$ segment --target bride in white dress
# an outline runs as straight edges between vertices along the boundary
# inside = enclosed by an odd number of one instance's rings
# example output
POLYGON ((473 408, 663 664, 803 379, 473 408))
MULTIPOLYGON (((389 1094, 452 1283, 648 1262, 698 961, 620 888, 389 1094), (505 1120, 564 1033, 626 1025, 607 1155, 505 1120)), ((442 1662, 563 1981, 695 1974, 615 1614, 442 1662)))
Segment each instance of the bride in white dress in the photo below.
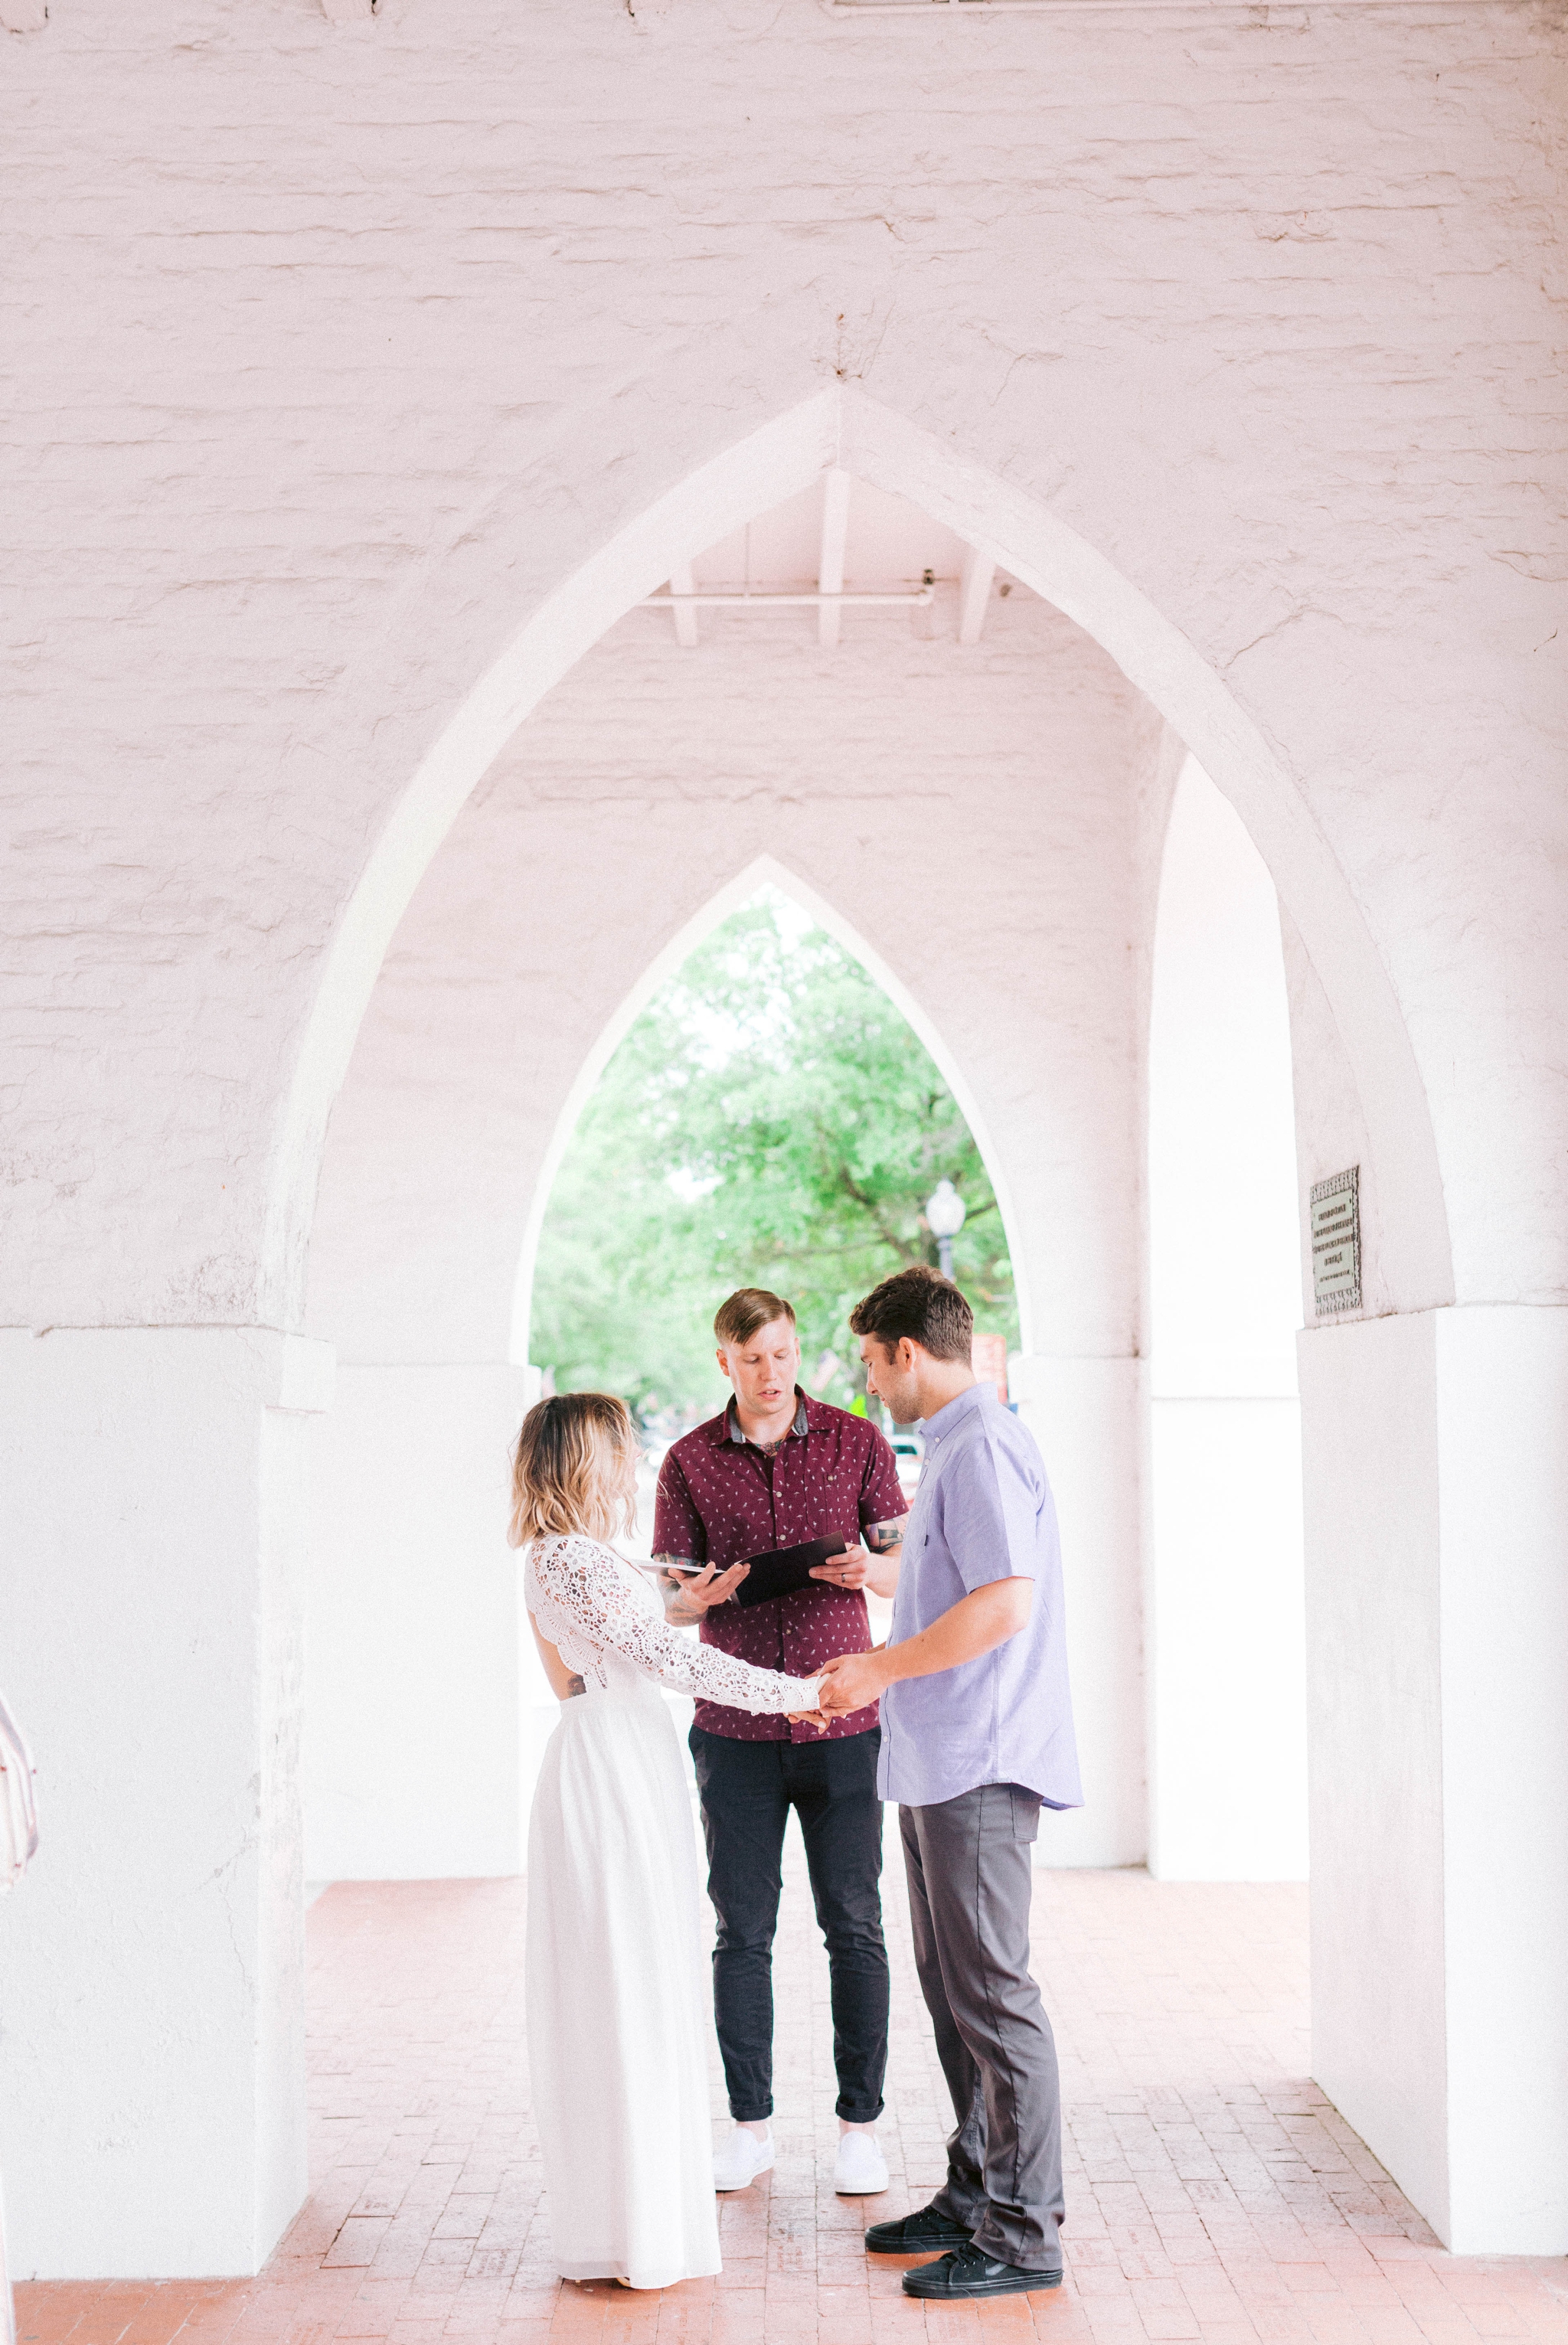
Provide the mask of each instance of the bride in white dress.
POLYGON ((707 2051, 711 2013, 692 1814, 674 1723, 658 1690, 660 1684, 761 1714, 817 1715, 820 1684, 759 1669, 673 1630, 648 1576, 617 1556, 605 1537, 632 1525, 637 1442, 625 1405, 604 1394, 567 1394, 538 1404, 525 1417, 515 1452, 511 1543, 526 1547, 525 1601, 562 1714, 544 1756, 531 1813, 527 1859, 526 2016, 534 2103, 560 2273, 574 2281, 606 2277, 649 2289, 720 2270, 712 2163, 707 2051))

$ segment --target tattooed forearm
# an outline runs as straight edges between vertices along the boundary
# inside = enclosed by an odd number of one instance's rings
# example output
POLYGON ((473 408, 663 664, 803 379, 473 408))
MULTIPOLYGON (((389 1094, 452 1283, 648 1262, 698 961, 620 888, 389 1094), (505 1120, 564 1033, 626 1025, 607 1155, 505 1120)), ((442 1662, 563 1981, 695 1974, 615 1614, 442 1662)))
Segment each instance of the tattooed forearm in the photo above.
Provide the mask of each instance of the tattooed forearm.
POLYGON ((569 1678, 565 1699, 585 1695, 585 1680, 580 1674, 574 1674, 569 1678))

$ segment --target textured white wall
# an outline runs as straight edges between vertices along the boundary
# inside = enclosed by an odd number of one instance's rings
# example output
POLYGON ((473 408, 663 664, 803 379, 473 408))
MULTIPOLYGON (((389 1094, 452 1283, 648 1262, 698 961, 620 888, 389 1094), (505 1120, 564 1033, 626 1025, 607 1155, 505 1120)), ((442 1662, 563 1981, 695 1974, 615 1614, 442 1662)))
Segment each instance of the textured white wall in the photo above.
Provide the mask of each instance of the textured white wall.
MULTIPOLYGON (((1226 9, 1197 41, 1182 15, 1152 12, 1132 43, 1089 17, 852 24, 800 1, 635 21, 609 0, 570 11, 398 0, 361 31, 336 31, 304 0, 229 13, 198 0, 75 0, 9 49, 18 311, 14 513, 27 560, 15 739, 23 795, 9 1033, 30 1071, 13 1148, 19 1322, 242 1319, 289 1270, 266 1213, 281 1101, 333 928, 386 817, 477 679, 529 614, 657 498, 826 381, 857 384, 1095 547, 1207 666, 1277 752, 1349 878, 1402 1000, 1439 1134, 1461 1293, 1534 1299, 1562 1291, 1567 1238, 1554 1203, 1564 1110, 1546 1044, 1563 972, 1551 844, 1563 838, 1561 685, 1543 650, 1562 610, 1548 492, 1563 461, 1545 252, 1552 183, 1535 129, 1560 98, 1563 33, 1549 16, 1512 9, 1344 9, 1287 24, 1226 9), (1516 1144, 1496 1163, 1483 1136, 1502 1122, 1516 1144), (1508 878, 1474 898, 1479 865, 1508 878)), ((1224 756, 1180 724, 1224 787, 1224 756)))
MULTIPOLYGON (((298 1322, 321 1127, 385 944, 462 799, 539 695, 672 565, 837 462, 914 496, 1041 586, 1108 648, 1242 811, 1313 968, 1293 965, 1305 1180, 1359 1156, 1374 1211, 1373 1308, 1559 1303, 1568 1286, 1563 971, 1562 412, 1553 371, 1560 166, 1539 128, 1563 109, 1562 19, 1513 6, 1156 10, 993 19, 980 8, 859 21, 795 0, 628 15, 617 1, 388 0, 373 24, 334 28, 314 1, 57 0, 41 31, 5 38, 8 259, 16 299, 4 438, 12 537, 2 1020, 7 1196, 0 1321, 25 1331, 15 1413, 41 1412, 4 1599, 29 1641, 20 1702, 41 1748, 81 1752, 52 1780, 51 1857, 5 1926, 22 1934, 39 2077, 80 2050, 75 2010, 178 1912, 185 2002, 233 2023, 153 2047, 141 1974, 127 1970, 119 2048, 72 2066, 77 2134, 115 2147, 94 2190, 66 2192, 48 2109, 25 2141, 40 2195, 14 2216, 23 2269, 246 2269, 298 2185, 288 2104, 300 1991, 292 1922, 232 2004, 229 1856, 268 1905, 269 1859, 293 1831, 290 1770, 257 1766, 266 1812, 239 1857, 219 1832, 138 1840, 140 1785, 104 1726, 143 1706, 188 1771, 214 1761, 225 1808, 251 1762, 226 1739, 292 1635, 293 1601, 269 1571, 268 1510, 224 1480, 264 1442, 259 1394, 217 1422, 177 1376, 150 1386, 136 1331, 183 1329, 215 1350, 298 1322), (263 2173, 188 2200, 190 2236, 169 2239, 146 2178, 211 2175, 213 2133, 243 2133, 260 2061, 283 2115, 261 2127, 263 2173), (115 1589, 160 1636, 81 1635, 61 1549, 116 1558, 115 1589), (79 1436, 87 1392, 148 1470, 135 1538, 123 1538, 121 1451, 79 1436), (83 1935, 64 1852, 110 1849, 101 1930, 83 1935), (193 1662, 169 1591, 211 1593, 215 1639, 193 1662), (52 1365, 66 1330, 97 1344, 74 1396, 52 1365), (217 1539, 189 1492, 228 1494, 217 1539)), ((1366 1484, 1351 1491, 1329 1436, 1307 1451, 1373 1589, 1405 1550, 1376 1497, 1385 1447, 1363 1419, 1366 1484)), ((1551 1451, 1518 1460, 1519 1604, 1551 1588, 1551 1451)), ((1502 1671, 1476 1698, 1543 1782, 1562 1710, 1520 1700, 1502 1671)), ((588 806, 581 838, 631 919, 625 807, 588 806)), ((1119 1284, 1095 1305, 1063 1274, 1064 1328, 1104 1327, 1108 1376, 1127 1354, 1119 1284)), ((1358 1328, 1322 1333, 1324 1426, 1360 1386, 1358 1328)), ((1369 2131, 1415 2102, 1397 2035, 1376 2045, 1369 2131)), ((1557 1909, 1509 1842, 1512 1927, 1532 1944, 1557 1909)), ((1504 2060, 1483 2137, 1536 2140, 1504 2060)), ((1481 2182, 1455 2153, 1466 2238, 1518 2170, 1481 2182)), ((1462 2033, 1479 1986, 1440 1946, 1446 2028, 1462 2033)), ((592 1032, 602 980, 585 961, 556 999, 592 1032)), ((1400 1609, 1386 1605, 1369 1670, 1400 1665, 1400 1609)), ((1319 1721, 1329 1757, 1359 1730, 1330 1702, 1319 1721)), ((1372 1382, 1387 1436, 1404 1403, 1372 1382)), ((1478 1556, 1478 1510, 1448 1518, 1478 1556)))

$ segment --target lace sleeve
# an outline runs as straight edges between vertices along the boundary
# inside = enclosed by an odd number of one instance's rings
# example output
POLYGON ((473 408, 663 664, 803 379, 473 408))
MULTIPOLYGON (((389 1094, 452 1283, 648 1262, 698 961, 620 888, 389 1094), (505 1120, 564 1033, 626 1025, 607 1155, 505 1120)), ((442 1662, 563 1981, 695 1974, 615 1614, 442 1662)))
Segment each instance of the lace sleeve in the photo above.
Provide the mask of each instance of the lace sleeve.
POLYGON ((542 1625, 562 1647, 608 1650, 661 1684, 748 1712, 764 1715, 816 1709, 820 1680, 803 1680, 764 1670, 683 1636, 667 1623, 653 1592, 637 1588, 614 1552, 589 1538, 575 1537, 538 1543, 530 1555, 529 1572, 542 1601, 534 1605, 542 1625))

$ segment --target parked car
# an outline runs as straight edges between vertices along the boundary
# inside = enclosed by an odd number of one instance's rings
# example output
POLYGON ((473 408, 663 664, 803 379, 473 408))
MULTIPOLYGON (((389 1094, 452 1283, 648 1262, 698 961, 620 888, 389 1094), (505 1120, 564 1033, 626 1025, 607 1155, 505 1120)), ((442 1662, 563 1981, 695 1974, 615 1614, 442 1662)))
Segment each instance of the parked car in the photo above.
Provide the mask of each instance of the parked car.
POLYGON ((919 1481, 924 1448, 923 1436, 918 1428, 913 1426, 893 1426, 889 1429, 888 1436, 894 1454, 899 1479, 906 1498, 911 1498, 919 1481))

